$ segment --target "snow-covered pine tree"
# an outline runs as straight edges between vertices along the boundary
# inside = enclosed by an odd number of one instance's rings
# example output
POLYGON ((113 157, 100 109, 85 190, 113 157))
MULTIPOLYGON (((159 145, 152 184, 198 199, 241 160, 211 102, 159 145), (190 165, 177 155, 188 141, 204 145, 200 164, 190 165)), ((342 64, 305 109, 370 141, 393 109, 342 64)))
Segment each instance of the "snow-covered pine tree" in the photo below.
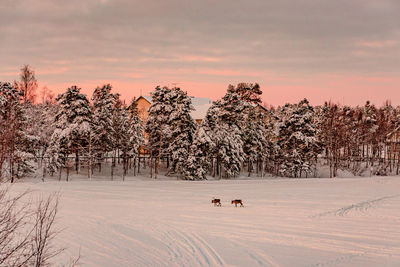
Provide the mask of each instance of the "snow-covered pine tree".
POLYGON ((237 93, 242 101, 252 104, 260 104, 261 102, 261 96, 262 92, 260 88, 259 84, 255 83, 256 84, 248 83, 238 83, 236 87, 232 85, 228 86, 234 91, 237 93))
MULTIPOLYGON (((243 150, 243 130, 245 118, 247 111, 250 106, 250 103, 243 101, 234 86, 229 85, 226 95, 221 100, 214 103, 219 107, 217 126, 214 131, 215 142, 217 145, 217 162, 221 164, 225 172, 225 178, 230 178, 239 175, 241 169, 241 165, 245 157, 243 150)), ((220 178, 222 174, 220 171, 220 178)))
POLYGON ((210 166, 212 153, 211 155, 210 151, 210 147, 213 146, 210 138, 204 128, 201 125, 197 130, 195 134, 193 143, 190 147, 188 157, 184 162, 183 169, 183 177, 187 180, 202 180, 206 179, 206 173, 210 166))
POLYGON ((266 125, 265 125, 263 113, 257 111, 255 107, 251 107, 248 112, 243 129, 243 150, 246 157, 246 161, 248 162, 248 171, 250 175, 254 168, 254 162, 258 162, 260 163, 264 161, 268 154, 267 154, 266 125))
POLYGON ((377 110, 375 106, 373 105, 368 101, 367 101, 363 108, 362 129, 362 141, 363 139, 362 151, 363 157, 367 167, 369 166, 369 162, 372 155, 371 150, 373 150, 372 145, 373 140, 376 132, 378 128, 377 121, 377 110))
POLYGON ((52 135, 55 129, 54 119, 58 111, 59 106, 49 101, 44 103, 38 104, 25 103, 26 124, 25 131, 27 137, 31 140, 30 144, 30 150, 35 156, 38 160, 38 167, 40 168, 44 159, 44 156, 50 144, 51 135, 52 135))
POLYGON ((71 153, 75 153, 75 164, 76 170, 79 170, 80 164, 79 156, 82 148, 87 146, 89 135, 91 131, 92 110, 86 95, 80 93, 81 89, 76 86, 72 86, 66 90, 66 92, 58 96, 57 100, 60 106, 59 112, 56 114, 55 121, 56 129, 52 135, 50 148, 47 154, 50 156, 49 168, 53 172, 61 167, 66 167, 68 157, 71 153))
POLYGON ((130 120, 129 111, 125 104, 118 99, 116 107, 119 111, 115 113, 118 114, 118 127, 116 128, 118 135, 118 145, 117 147, 120 151, 119 157, 122 157, 123 173, 123 178, 124 180, 127 173, 129 157, 132 155, 130 153, 132 149, 130 142, 130 120))
POLYGON ((277 112, 274 108, 270 108, 264 116, 265 134, 266 147, 264 152, 266 156, 265 165, 265 171, 270 173, 274 175, 278 175, 278 171, 279 165, 278 163, 279 159, 279 151, 280 149, 277 143, 278 137, 278 126, 279 118, 276 114, 277 112))
MULTIPOLYGON (((103 157, 105 153, 110 152, 113 148, 112 146, 114 142, 113 139, 115 135, 113 127, 113 119, 112 121, 114 105, 116 100, 114 95, 111 93, 112 87, 110 84, 109 84, 98 87, 94 90, 92 98, 93 108, 92 131, 93 131, 92 150, 95 151, 96 157, 100 164, 103 157)), ((100 167, 101 170, 101 164, 100 167)))
POLYGON ((233 85, 229 85, 227 92, 224 96, 221 101, 218 102, 219 108, 220 106, 218 117, 220 123, 225 123, 229 125, 236 125, 241 132, 245 119, 247 110, 251 107, 250 103, 243 100, 242 99, 241 95, 238 94, 237 90, 233 85))
POLYGON ((140 147, 143 146, 144 142, 145 142, 144 135, 144 130, 143 123, 139 116, 139 113, 136 100, 134 98, 128 108, 129 112, 129 144, 130 150, 132 155, 138 155, 140 152, 140 147))
POLYGON ((315 169, 318 155, 320 151, 320 147, 317 136, 318 132, 317 126, 313 124, 314 108, 310 106, 308 101, 305 99, 294 105, 285 105, 281 111, 281 120, 279 126, 279 138, 278 142, 282 155, 281 154, 282 162, 280 168, 281 175, 292 177, 302 177, 302 173, 307 176, 312 173, 315 169))
POLYGON ((222 165, 224 172, 224 176, 220 170, 220 177, 230 178, 235 177, 239 174, 241 169, 241 165, 244 160, 243 144, 242 137, 242 133, 240 128, 234 124, 230 125, 226 123, 221 123, 214 131, 215 142, 217 145, 217 162, 222 165))
MULTIPOLYGON (((190 148, 189 159, 185 162, 184 173, 185 178, 189 180, 199 180, 206 179, 206 175, 207 171, 210 171, 213 166, 214 159, 217 155, 217 151, 215 142, 214 131, 217 125, 219 108, 216 104, 213 104, 208 110, 206 115, 200 125, 197 129, 195 134, 193 143, 190 148)), ((214 171, 217 168, 213 168, 214 171)), ((212 174, 215 176, 215 173, 212 174)))
POLYGON ((229 86, 226 94, 221 101, 215 101, 208 111, 205 119, 201 126, 203 129, 203 137, 199 139, 203 147, 211 159, 215 158, 216 160, 214 167, 214 175, 217 174, 221 177, 229 178, 237 176, 240 173, 241 165, 244 159, 242 132, 244 118, 246 109, 249 104, 241 100, 239 95, 233 86, 229 86), (222 170, 224 171, 224 175, 222 175, 222 170))
MULTIPOLYGON (((129 107, 122 105, 119 112, 120 116, 120 130, 118 136, 120 146, 122 153, 123 160, 124 178, 126 174, 129 166, 129 159, 133 158, 134 162, 136 162, 139 152, 140 147, 144 144, 144 131, 141 120, 139 117, 136 100, 134 99, 131 103, 129 107)), ((136 164, 133 165, 136 166, 136 164)))
POLYGON ((182 177, 184 170, 184 166, 189 156, 189 150, 192 145, 196 129, 196 124, 190 114, 190 112, 194 109, 191 103, 190 97, 183 91, 179 88, 173 88, 170 93, 171 95, 171 101, 173 106, 173 110, 170 115, 168 121, 168 134, 169 132, 168 140, 170 140, 167 151, 171 158, 170 171, 179 173, 182 177))
POLYGON ((167 139, 171 136, 169 125, 168 127, 170 115, 172 112, 174 107, 173 103, 171 99, 171 90, 167 87, 163 87, 157 86, 153 92, 151 93, 152 97, 152 103, 149 109, 149 112, 145 127, 145 130, 148 135, 147 147, 151 153, 152 159, 156 159, 155 167, 155 171, 156 177, 158 172, 159 159, 163 153, 167 153, 170 140, 167 139))
POLYGON ((119 164, 120 160, 120 153, 125 145, 129 142, 128 133, 128 129, 129 115, 126 109, 126 105, 121 101, 119 93, 113 95, 115 99, 112 115, 112 134, 113 134, 111 146, 112 150, 111 178, 113 180, 114 172, 114 168, 117 163, 117 158, 119 164))

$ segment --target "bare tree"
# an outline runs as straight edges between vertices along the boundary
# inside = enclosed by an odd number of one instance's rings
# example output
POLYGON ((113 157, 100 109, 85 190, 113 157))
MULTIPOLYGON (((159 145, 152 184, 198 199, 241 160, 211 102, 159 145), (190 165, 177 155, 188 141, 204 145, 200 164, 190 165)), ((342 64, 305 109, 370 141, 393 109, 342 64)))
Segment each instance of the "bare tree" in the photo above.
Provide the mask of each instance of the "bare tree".
MULTIPOLYGON (((32 204, 24 200, 31 192, 26 191, 15 196, 11 196, 10 187, 6 187, 4 184, 0 184, 0 266, 33 266, 37 267, 44 266, 50 266, 53 258, 65 250, 63 248, 59 248, 52 243, 59 232, 55 227, 55 222, 58 210, 58 194, 53 194, 46 198, 40 198, 36 204, 32 204)), ((75 259, 72 259, 69 265, 74 267, 78 263, 80 256, 75 259)))
POLYGON ((34 266, 38 267, 41 266, 49 266, 49 260, 62 252, 65 248, 58 248, 53 246, 52 242, 58 233, 59 232, 53 228, 58 210, 58 196, 54 194, 45 199, 41 198, 38 203, 34 215, 35 222, 34 227, 32 253, 34 256, 34 266))
POLYGON ((20 81, 16 82, 15 83, 17 88, 22 92, 23 96, 23 102, 25 103, 29 102, 34 103, 36 98, 36 91, 38 87, 38 84, 35 75, 35 71, 28 65, 24 65, 21 69, 20 77, 20 81))
POLYGON ((41 102, 44 104, 48 103, 49 104, 53 104, 55 100, 54 94, 47 86, 43 86, 41 91, 40 92, 41 102))

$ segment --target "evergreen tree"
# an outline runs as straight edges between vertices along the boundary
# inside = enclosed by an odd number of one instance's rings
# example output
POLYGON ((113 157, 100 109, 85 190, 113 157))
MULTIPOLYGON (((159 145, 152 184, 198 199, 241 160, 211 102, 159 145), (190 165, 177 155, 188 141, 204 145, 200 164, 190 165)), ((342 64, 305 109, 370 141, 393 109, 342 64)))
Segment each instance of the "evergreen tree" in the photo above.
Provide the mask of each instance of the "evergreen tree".
POLYGON ((256 84, 248 83, 239 83, 236 87, 232 85, 229 86, 230 90, 231 90, 237 93, 242 101, 252 104, 260 104, 261 102, 261 96, 262 92, 260 88, 259 84, 255 83, 256 84))
POLYGON ((219 109, 215 103, 208 109, 206 116, 197 129, 194 139, 193 144, 190 148, 189 159, 185 162, 184 173, 185 178, 189 180, 199 180, 206 179, 206 174, 210 169, 212 165, 213 160, 216 156, 217 153, 216 140, 214 136, 214 131, 217 125, 218 115, 219 109))
POLYGON ((75 86, 71 86, 65 93, 61 94, 56 98, 60 106, 60 109, 55 118, 55 124, 56 128, 51 138, 51 147, 49 151, 50 161, 50 170, 53 171, 61 167, 66 167, 68 154, 75 153, 76 170, 78 171, 80 162, 79 157, 82 148, 87 146, 91 129, 92 111, 86 95, 80 93, 81 89, 75 86))
POLYGON ((229 86, 227 92, 221 101, 215 102, 215 104, 218 108, 218 113, 217 126, 214 130, 214 136, 217 149, 217 161, 222 165, 225 172, 225 177, 228 178, 236 176, 240 173, 241 168, 241 164, 244 160, 243 143, 243 130, 246 113, 250 105, 248 102, 243 101, 241 97, 233 86, 229 86))
MULTIPOLYGON (((117 162, 117 156, 119 159, 119 153, 123 148, 129 140, 127 135, 128 127, 129 116, 125 105, 120 98, 119 93, 114 95, 115 100, 112 113, 112 137, 111 141, 112 159, 112 167, 115 167, 117 162)), ((112 170, 112 177, 113 175, 113 168, 112 170)))
POLYGON ((257 112, 253 106, 248 112, 244 126, 243 133, 243 143, 244 141, 243 149, 248 165, 249 176, 253 169, 253 163, 259 161, 264 161, 267 155, 267 150, 266 129, 264 121, 264 117, 261 112, 257 112))
POLYGON ((185 160, 183 168, 183 175, 185 179, 190 180, 202 180, 206 179, 207 168, 208 169, 210 168, 211 158, 212 155, 210 151, 210 147, 212 146, 212 141, 205 130, 201 125, 197 130, 195 134, 193 144, 190 146, 188 158, 185 160))
POLYGON ((212 158, 216 158, 216 172, 222 177, 228 178, 237 176, 240 173, 241 165, 244 159, 242 132, 243 124, 247 103, 241 100, 239 95, 235 91, 233 87, 229 87, 227 92, 221 101, 215 101, 208 111, 206 117, 202 126, 205 134, 202 139, 202 146, 207 149, 212 158), (224 172, 223 176, 222 173, 221 166, 224 172))
POLYGON ((196 124, 189 113, 194 110, 189 96, 179 88, 173 88, 170 93, 171 95, 171 102, 173 106, 173 110, 168 119, 168 133, 170 134, 168 137, 169 142, 167 150, 171 157, 171 161, 170 170, 174 172, 183 173, 184 166, 189 156, 189 151, 193 141, 196 129, 196 124))
POLYGON ((115 96, 111 92, 112 86, 108 84, 101 87, 98 87, 94 90, 92 98, 93 108, 93 118, 92 122, 93 134, 93 140, 92 145, 95 150, 99 153, 98 157, 101 158, 101 155, 112 150, 113 138, 114 138, 113 127, 113 123, 112 118, 115 101, 115 96))
POLYGON ((145 127, 145 130, 148 135, 147 147, 150 151, 152 157, 157 159, 155 166, 155 172, 157 176, 158 171, 159 159, 163 153, 168 153, 168 149, 171 135, 169 124, 170 115, 173 111, 174 105, 171 98, 171 90, 167 87, 163 87, 157 86, 153 92, 151 93, 152 97, 152 103, 150 107, 148 116, 145 127))
POLYGON ((139 116, 139 113, 136 100, 134 98, 133 100, 128 108, 129 114, 129 127, 128 131, 129 139, 129 145, 131 153, 135 155, 139 153, 140 152, 140 148, 144 143, 144 130, 143 123, 139 116))
POLYGON ((310 106, 308 101, 305 99, 294 105, 285 105, 281 111, 282 116, 279 127, 279 137, 278 144, 280 148, 282 161, 280 168, 280 172, 282 175, 294 177, 301 177, 304 172, 307 175, 311 173, 316 167, 317 156, 320 151, 320 146, 317 138, 318 130, 313 122, 314 110, 312 106, 310 106))

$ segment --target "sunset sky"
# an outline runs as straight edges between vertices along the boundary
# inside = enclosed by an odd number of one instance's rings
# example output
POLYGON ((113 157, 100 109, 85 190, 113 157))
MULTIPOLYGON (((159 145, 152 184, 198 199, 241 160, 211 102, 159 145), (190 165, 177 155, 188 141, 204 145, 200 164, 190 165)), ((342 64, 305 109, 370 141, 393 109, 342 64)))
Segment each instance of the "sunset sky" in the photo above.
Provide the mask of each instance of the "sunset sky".
POLYGON ((142 94, 147 94, 157 85, 178 85, 191 95, 216 99, 222 96, 230 83, 247 82, 259 82, 264 93, 263 100, 270 104, 279 105, 306 97, 314 104, 320 104, 327 100, 352 105, 362 105, 368 99, 379 106, 388 98, 394 105, 400 105, 400 1, 394 0, 203 0, 194 1, 175 0, 146 1, 140 0, 0 0, 0 81, 12 81, 16 79, 22 65, 28 64, 34 68, 41 87, 45 85, 58 94, 74 83, 82 88, 89 95, 98 84, 109 83, 126 99, 142 94))

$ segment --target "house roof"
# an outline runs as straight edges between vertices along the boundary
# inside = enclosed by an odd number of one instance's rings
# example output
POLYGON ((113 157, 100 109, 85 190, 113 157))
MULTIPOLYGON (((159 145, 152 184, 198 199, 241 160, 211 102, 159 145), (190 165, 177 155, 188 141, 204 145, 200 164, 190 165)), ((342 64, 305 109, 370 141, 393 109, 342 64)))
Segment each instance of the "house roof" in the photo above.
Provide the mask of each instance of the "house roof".
POLYGON ((150 96, 141 96, 143 95, 139 96, 136 100, 137 101, 141 98, 142 98, 149 102, 150 103, 152 103, 152 97, 150 96))
MULTIPOLYGON (((195 120, 204 119, 209 108, 212 104, 213 100, 209 98, 194 97, 190 96, 193 107, 196 109, 191 112, 191 115, 195 120)), ((143 98, 149 102, 151 105, 152 101, 152 97, 150 96, 141 96, 136 99, 138 100, 141 98, 143 98)))

